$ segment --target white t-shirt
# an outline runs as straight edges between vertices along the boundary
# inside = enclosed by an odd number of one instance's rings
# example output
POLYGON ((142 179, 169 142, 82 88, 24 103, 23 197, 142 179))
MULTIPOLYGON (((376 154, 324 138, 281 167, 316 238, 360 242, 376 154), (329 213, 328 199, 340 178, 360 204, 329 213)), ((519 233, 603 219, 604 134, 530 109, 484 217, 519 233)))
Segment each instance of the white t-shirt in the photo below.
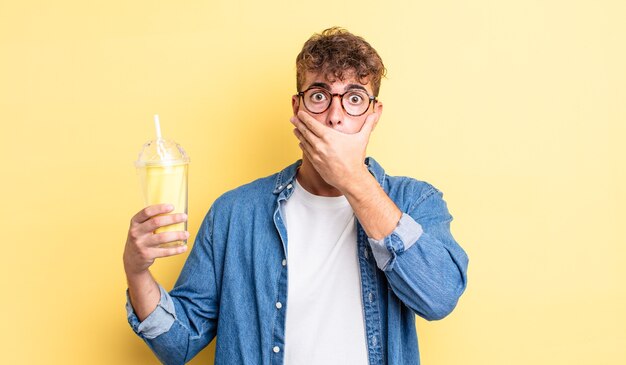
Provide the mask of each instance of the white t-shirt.
POLYGON ((327 365, 368 364, 363 308, 361 296, 361 284, 357 253, 356 220, 352 209, 345 197, 324 197, 311 194, 294 181, 294 191, 283 207, 288 237, 288 298, 286 318, 285 351, 285 365, 323 364, 327 365))

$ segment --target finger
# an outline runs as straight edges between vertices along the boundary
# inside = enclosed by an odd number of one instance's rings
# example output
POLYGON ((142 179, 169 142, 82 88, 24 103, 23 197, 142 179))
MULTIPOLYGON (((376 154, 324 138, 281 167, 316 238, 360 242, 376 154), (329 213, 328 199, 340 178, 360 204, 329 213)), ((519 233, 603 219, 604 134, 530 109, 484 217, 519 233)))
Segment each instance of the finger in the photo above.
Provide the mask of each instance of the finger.
POLYGON ((176 214, 171 214, 161 215, 155 216, 143 223, 139 226, 139 230, 146 233, 152 232, 158 228, 178 223, 186 222, 188 216, 184 213, 178 213, 176 214))
POLYGON ((146 221, 156 215, 170 212, 174 210, 174 206, 170 204, 159 204, 155 205, 151 205, 143 209, 133 216, 130 223, 142 223, 146 221))
POLYGON ((300 145, 301 149, 305 149, 308 153, 312 153, 314 149, 313 148, 312 144, 306 139, 298 129, 294 129, 294 133, 300 142, 300 145))
POLYGON ((152 235, 146 241, 145 245, 151 247, 156 247, 162 244, 178 241, 183 241, 189 238, 189 231, 172 231, 168 232, 157 233, 152 235))
POLYGON ((164 248, 156 247, 152 249, 153 257, 155 258, 159 258, 177 255, 183 253, 187 251, 187 245, 180 245, 182 246, 164 248))
POLYGON ((297 115, 298 118, 306 127, 309 130, 316 136, 320 138, 323 136, 326 131, 326 128, 309 114, 301 110, 297 115))
POLYGON ((295 116, 291 118, 291 121, 304 139, 308 140, 311 143, 318 143, 321 139, 307 127, 307 125, 302 122, 299 118, 295 116))
POLYGON ((300 142, 304 139, 304 137, 300 131, 296 128, 294 128, 293 131, 293 133, 300 142))
POLYGON ((302 144, 304 143, 299 143, 299 146, 303 153, 310 162, 313 162, 313 158, 309 151, 307 151, 306 147, 302 144))
POLYGON ((293 131, 293 132, 297 139, 301 142, 308 142, 306 138, 301 131, 297 128, 296 127, 293 131))
POLYGON ((359 133, 365 134, 365 135, 369 137, 369 136, 372 132, 377 124, 379 115, 377 113, 373 113, 369 115, 368 115, 359 133))

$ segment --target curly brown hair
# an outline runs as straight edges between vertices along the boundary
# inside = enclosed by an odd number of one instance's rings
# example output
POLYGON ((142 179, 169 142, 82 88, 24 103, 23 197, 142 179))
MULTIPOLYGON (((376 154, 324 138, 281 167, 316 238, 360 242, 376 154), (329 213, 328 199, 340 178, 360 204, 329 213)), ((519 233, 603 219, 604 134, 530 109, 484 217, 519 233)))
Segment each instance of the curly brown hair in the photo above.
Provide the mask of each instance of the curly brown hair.
POLYGON ((376 97, 379 92, 381 79, 385 76, 386 70, 380 57, 373 47, 361 37, 355 35, 340 27, 332 27, 312 36, 305 43, 301 51, 296 58, 297 78, 297 90, 301 91, 305 78, 305 72, 323 73, 328 81, 342 80, 346 77, 355 76, 360 83, 365 84, 371 82, 373 92, 376 97))

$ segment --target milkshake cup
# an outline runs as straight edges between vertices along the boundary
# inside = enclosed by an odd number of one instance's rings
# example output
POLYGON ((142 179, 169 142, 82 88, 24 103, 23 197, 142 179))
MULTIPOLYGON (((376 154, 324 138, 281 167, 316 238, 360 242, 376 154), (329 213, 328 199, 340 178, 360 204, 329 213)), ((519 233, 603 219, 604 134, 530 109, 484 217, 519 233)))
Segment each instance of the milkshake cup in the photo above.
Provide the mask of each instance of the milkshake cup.
MULTIPOLYGON (((182 147, 176 142, 162 138, 158 116, 155 116, 155 124, 157 132, 157 138, 144 144, 137 161, 135 162, 145 205, 164 204, 172 204, 175 210, 167 214, 183 213, 187 214, 188 192, 188 170, 189 158, 182 147)), ((158 228, 154 233, 174 231, 185 231, 187 227, 187 221, 158 228)), ((186 241, 180 240, 162 244, 158 247, 172 247, 186 244, 186 241)))

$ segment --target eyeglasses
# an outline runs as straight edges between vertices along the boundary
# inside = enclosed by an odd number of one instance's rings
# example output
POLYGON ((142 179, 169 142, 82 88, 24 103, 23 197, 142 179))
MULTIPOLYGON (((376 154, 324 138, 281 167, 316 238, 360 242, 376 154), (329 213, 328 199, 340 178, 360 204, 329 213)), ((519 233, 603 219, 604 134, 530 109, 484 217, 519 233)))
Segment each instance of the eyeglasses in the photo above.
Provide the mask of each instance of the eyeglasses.
POLYGON ((358 89, 349 90, 342 94, 332 93, 325 89, 315 86, 304 91, 298 92, 298 96, 302 97, 305 108, 310 112, 316 114, 321 114, 328 110, 335 96, 340 96, 342 107, 346 113, 352 116, 360 116, 366 113, 371 103, 376 101, 376 97, 369 95, 366 91, 358 89))

